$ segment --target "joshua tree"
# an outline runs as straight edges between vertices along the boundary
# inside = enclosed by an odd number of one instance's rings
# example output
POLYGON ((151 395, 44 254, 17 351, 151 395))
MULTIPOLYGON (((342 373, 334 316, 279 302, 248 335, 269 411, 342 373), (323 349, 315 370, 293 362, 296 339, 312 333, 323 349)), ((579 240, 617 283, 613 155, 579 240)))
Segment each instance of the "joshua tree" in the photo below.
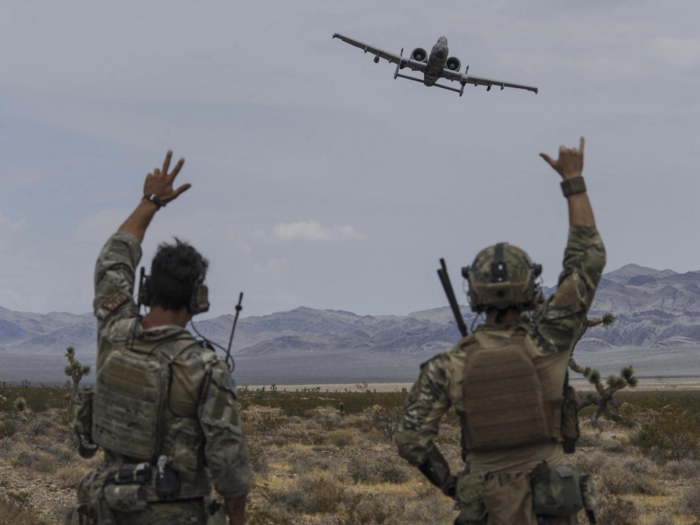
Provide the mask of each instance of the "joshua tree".
MULTIPOLYGON (((578 411, 593 404, 597 406, 591 418, 591 422, 594 428, 598 428, 598 419, 602 415, 611 420, 630 425, 630 421, 624 419, 619 413, 619 405, 614 396, 616 392, 627 387, 633 388, 637 386, 638 380, 634 375, 634 369, 632 365, 622 368, 619 376, 611 375, 605 380, 607 387, 602 384, 600 371, 587 367, 583 367, 577 364, 572 355, 569 362, 569 368, 575 372, 581 374, 595 386, 596 393, 590 393, 578 403, 578 411)), ((601 325, 607 327, 613 324, 617 318, 612 314, 606 314, 602 317, 588 319, 582 326, 578 333, 574 345, 578 343, 589 328, 601 325)))
POLYGON ((75 358, 75 351, 73 347, 69 346, 66 351, 65 355, 70 363, 64 368, 65 375, 71 378, 73 385, 71 395, 69 401, 68 408, 71 409, 81 381, 84 376, 89 375, 91 369, 91 365, 84 365, 75 358))

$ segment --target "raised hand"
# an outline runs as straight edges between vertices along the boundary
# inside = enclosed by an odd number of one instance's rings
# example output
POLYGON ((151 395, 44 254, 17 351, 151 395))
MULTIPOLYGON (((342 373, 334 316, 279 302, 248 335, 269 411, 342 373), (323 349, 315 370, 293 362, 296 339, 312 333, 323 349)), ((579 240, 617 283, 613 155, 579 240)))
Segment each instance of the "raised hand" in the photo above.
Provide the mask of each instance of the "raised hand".
POLYGON ((175 199, 181 194, 190 188, 192 184, 184 184, 173 190, 173 182, 184 164, 185 159, 181 158, 170 174, 168 171, 172 156, 172 151, 168 151, 161 170, 157 168, 153 172, 147 175, 144 186, 144 194, 147 195, 153 194, 160 198, 165 204, 175 199))
POLYGON ((585 139, 581 136, 579 149, 573 148, 567 148, 562 145, 559 150, 559 157, 555 162, 550 156, 545 153, 540 153, 540 155, 551 167, 561 175, 564 180, 577 177, 582 175, 584 156, 585 139))

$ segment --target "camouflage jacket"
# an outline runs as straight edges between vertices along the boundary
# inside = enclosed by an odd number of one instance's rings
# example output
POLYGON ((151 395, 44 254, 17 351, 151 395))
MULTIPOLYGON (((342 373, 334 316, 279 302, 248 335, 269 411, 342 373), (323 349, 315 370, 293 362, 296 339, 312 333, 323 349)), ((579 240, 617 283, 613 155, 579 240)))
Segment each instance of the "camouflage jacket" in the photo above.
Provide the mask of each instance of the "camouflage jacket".
MULTIPOLYGON (((562 391, 568 362, 577 333, 592 303, 605 263, 605 249, 596 227, 572 226, 564 256, 563 271, 559 277, 557 290, 534 315, 532 322, 516 326, 482 326, 450 350, 433 358, 422 365, 420 375, 410 392, 406 404, 406 411, 397 433, 397 442, 400 455, 414 465, 423 464, 437 435, 440 419, 453 405, 460 417, 465 415, 462 385, 465 355, 464 343, 475 337, 496 339, 514 330, 522 330, 526 347, 538 368, 547 368, 552 383, 544 387, 562 391)), ((475 453, 464 451, 463 458, 468 462, 472 472, 489 471, 528 470, 544 460, 553 465, 565 463, 560 443, 547 443, 514 449, 475 453)))
MULTIPOLYGON (((193 468, 192 477, 211 476, 218 492, 225 497, 238 497, 246 495, 255 483, 245 437, 239 416, 235 388, 227 366, 213 351, 200 345, 194 345, 173 361, 170 391, 168 397, 169 419, 165 426, 187 419, 199 422, 203 444, 192 443, 191 457, 181 462, 193 468)), ((138 240, 129 233, 120 232, 113 235, 104 246, 96 262, 94 312, 98 325, 98 343, 97 366, 98 372, 116 343, 131 338, 156 346, 170 339, 192 337, 187 330, 178 326, 165 326, 143 331, 139 318, 138 309, 133 299, 135 275, 142 253, 138 240)), ((168 446, 168 436, 171 429, 163 428, 164 446, 168 446)), ((117 456, 106 451, 107 461, 117 461, 117 456)))

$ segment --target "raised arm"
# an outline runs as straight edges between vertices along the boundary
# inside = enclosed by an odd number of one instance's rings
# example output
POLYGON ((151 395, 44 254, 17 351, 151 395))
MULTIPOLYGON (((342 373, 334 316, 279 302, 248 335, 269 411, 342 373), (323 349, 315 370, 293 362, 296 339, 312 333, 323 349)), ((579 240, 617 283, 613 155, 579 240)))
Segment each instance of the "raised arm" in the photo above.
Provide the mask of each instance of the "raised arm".
POLYGON ((157 168, 147 175, 144 185, 143 198, 135 210, 119 228, 119 232, 131 233, 140 243, 144 240, 145 233, 153 217, 158 210, 190 188, 191 184, 185 184, 173 190, 173 183, 185 162, 184 158, 180 159, 171 173, 168 173, 173 151, 168 151, 161 170, 157 168))
POLYGON ((130 216, 115 234, 111 236, 103 247, 97 259, 95 270, 95 295, 93 303, 94 314, 98 322, 98 332, 100 339, 107 334, 111 325, 118 320, 135 317, 139 314, 133 298, 135 283, 135 272, 142 255, 141 244, 148 226, 159 207, 173 200, 191 186, 187 183, 176 190, 172 190, 172 184, 184 162, 184 158, 179 161, 172 173, 167 174, 172 153, 170 150, 166 156, 162 171, 157 169, 146 177, 144 188, 145 197, 130 216))
POLYGON ((570 226, 578 225, 587 226, 595 226, 595 221, 592 209, 586 190, 582 175, 584 160, 584 153, 585 139, 581 136, 579 149, 567 148, 562 145, 559 151, 559 158, 555 161, 545 153, 539 154, 548 164, 560 174, 563 180, 562 187, 568 201, 570 226))
POLYGON ((605 265, 606 257, 604 245, 595 225, 593 213, 582 178, 584 141, 582 136, 579 149, 568 149, 562 146, 559 152, 559 158, 556 162, 543 152, 541 156, 563 177, 562 188, 568 201, 570 230, 568 241, 564 256, 563 270, 559 277, 557 291, 547 300, 542 308, 537 314, 530 335, 537 346, 547 352, 560 352, 570 350, 591 306, 605 265))

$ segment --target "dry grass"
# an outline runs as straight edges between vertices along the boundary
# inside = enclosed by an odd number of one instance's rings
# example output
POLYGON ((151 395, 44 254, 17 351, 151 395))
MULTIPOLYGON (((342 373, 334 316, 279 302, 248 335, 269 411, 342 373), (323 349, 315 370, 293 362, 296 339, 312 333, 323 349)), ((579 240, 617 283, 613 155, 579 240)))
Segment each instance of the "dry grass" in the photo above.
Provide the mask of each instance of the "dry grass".
MULTIPOLYGON (((241 412, 258 481, 249 499, 249 525, 277 524, 284 525, 396 525, 408 523, 451 525, 455 517, 454 503, 425 481, 421 474, 398 457, 392 440, 403 394, 300 392, 301 393, 242 393, 241 412)), ((666 438, 642 423, 656 420, 668 404, 655 403, 643 409, 628 400, 629 411, 640 424, 636 429, 620 428, 605 420, 600 431, 594 431, 586 421, 582 424, 583 435, 572 461, 584 472, 594 473, 600 501, 600 523, 611 525, 692 525, 700 521, 700 461, 682 454, 693 447, 692 422, 673 423, 664 418, 665 426, 683 436, 682 448, 669 448, 666 438), (640 427, 646 429, 642 446, 635 445, 640 427)), ((60 508, 71 502, 81 477, 98 463, 99 457, 89 461, 79 460, 64 411, 50 408, 57 400, 45 400, 30 388, 22 390, 28 405, 22 413, 12 410, 11 395, 0 412, 0 523, 42 523, 34 512, 38 510, 45 523, 56 523, 60 508), (34 412, 33 405, 48 408, 34 412), (13 520, 4 521, 9 512, 13 520)), ((453 413, 441 424, 438 444, 456 473, 463 468, 459 445, 460 429, 453 413)), ((683 413, 689 418, 694 400, 686 397, 683 413)))
POLYGON ((46 523, 37 513, 27 508, 24 504, 16 502, 11 499, 6 500, 0 499, 0 523, 16 525, 42 525, 46 523))

